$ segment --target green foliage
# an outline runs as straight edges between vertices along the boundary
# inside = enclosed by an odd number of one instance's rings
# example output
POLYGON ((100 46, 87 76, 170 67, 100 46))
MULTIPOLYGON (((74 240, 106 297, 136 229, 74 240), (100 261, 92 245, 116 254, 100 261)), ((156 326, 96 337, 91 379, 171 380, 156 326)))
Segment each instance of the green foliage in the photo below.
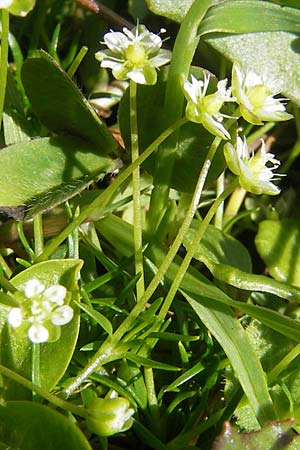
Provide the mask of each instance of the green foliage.
POLYGON ((0 390, 0 448, 96 450, 128 449, 185 450, 239 448, 299 447, 300 389, 299 363, 300 345, 299 216, 298 209, 299 109, 299 7, 293 2, 249 0, 160 0, 99 2, 92 0, 2 1, 1 6, 0 137, 0 390))
POLYGON ((24 401, 12 401, 0 406, 0 441, 11 448, 21 448, 25 450, 38 450, 42 447, 46 450, 50 450, 55 448, 63 448, 67 450, 91 450, 89 443, 77 426, 61 414, 55 411, 50 408, 36 403, 24 401))

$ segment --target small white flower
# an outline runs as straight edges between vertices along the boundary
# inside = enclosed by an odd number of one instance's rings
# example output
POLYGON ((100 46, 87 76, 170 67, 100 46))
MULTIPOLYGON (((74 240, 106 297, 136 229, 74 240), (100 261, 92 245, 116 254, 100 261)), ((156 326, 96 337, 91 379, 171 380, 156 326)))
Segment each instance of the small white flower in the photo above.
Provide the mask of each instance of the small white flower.
POLYGON ((42 295, 50 301, 55 303, 60 306, 64 304, 64 300, 66 296, 67 291, 65 287, 61 285, 54 285, 47 288, 42 295))
POLYGON ((232 70, 232 92, 240 106, 241 115, 250 123, 257 125, 261 125, 263 121, 283 121, 291 119, 293 116, 285 111, 285 105, 280 101, 285 100, 281 98, 277 99, 273 97, 280 92, 272 92, 265 84, 262 77, 259 76, 252 71, 244 72, 238 64, 234 62, 232 70))
POLYGON ((14 328, 18 328, 22 323, 23 317, 22 313, 21 308, 12 308, 9 313, 8 316, 8 323, 14 328))
POLYGON ((170 61, 172 53, 168 50, 161 49, 162 41, 159 35, 152 33, 143 25, 139 25, 130 30, 123 28, 123 33, 111 31, 104 35, 104 42, 107 46, 108 50, 99 51, 95 55, 97 60, 99 60, 102 68, 110 68, 115 78, 119 80, 123 80, 130 79, 139 84, 152 85, 156 83, 157 77, 156 69, 170 61))
POLYGON ((273 170, 276 170, 280 166, 280 161, 276 159, 274 154, 266 152, 263 139, 260 151, 250 157, 248 146, 245 137, 243 141, 239 136, 236 143, 236 147, 229 143, 225 144, 224 149, 224 154, 229 168, 234 174, 238 176, 241 187, 250 192, 258 195, 262 194, 275 195, 279 194, 280 190, 277 186, 272 183, 274 176, 273 170), (270 167, 266 166, 270 163, 270 167))
POLYGON ((9 313, 7 319, 10 326, 16 329, 20 327, 21 333, 26 333, 31 342, 36 343, 40 343, 57 340, 60 335, 60 327, 68 323, 72 320, 74 313, 73 308, 66 304, 68 302, 67 289, 61 285, 53 285, 46 288, 43 283, 34 278, 24 283, 17 295, 21 299, 19 308, 12 308, 9 313))
POLYGON ((24 293, 27 298, 31 298, 40 294, 44 291, 45 288, 43 284, 38 280, 34 278, 24 284, 22 289, 24 293))
POLYGON ((235 98, 231 97, 231 90, 226 88, 227 83, 226 79, 219 81, 217 85, 217 91, 212 94, 206 95, 210 79, 210 75, 204 74, 204 80, 198 80, 191 74, 191 82, 185 80, 183 87, 185 96, 188 102, 186 108, 186 117, 193 122, 200 123, 211 133, 224 139, 230 139, 230 134, 221 123, 226 116, 219 112, 225 102, 235 101, 235 98))
POLYGON ((36 324, 31 326, 28 330, 28 336, 31 342, 35 343, 36 344, 47 342, 49 335, 47 328, 42 325, 38 324, 36 324))
POLYGON ((72 320, 74 312, 72 308, 67 305, 63 305, 65 306, 61 306, 54 311, 51 315, 51 322, 55 325, 60 326, 64 325, 68 323, 72 320))

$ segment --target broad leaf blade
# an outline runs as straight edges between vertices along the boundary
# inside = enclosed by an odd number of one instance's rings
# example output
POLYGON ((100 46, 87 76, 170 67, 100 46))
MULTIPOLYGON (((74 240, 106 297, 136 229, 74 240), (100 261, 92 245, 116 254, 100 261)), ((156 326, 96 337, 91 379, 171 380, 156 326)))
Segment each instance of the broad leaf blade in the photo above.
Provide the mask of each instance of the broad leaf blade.
POLYGON ((0 440, 6 443, 8 448, 16 448, 24 450, 51 450, 55 449, 72 450, 91 450, 89 443, 85 437, 73 421, 69 420, 64 416, 51 408, 36 403, 23 401, 12 401, 0 406, 0 440))
POLYGON ((62 202, 78 192, 78 187, 83 181, 83 187, 90 180, 99 178, 114 166, 114 161, 107 157, 99 155, 95 150, 95 146, 75 137, 67 136, 59 136, 51 138, 42 138, 23 142, 4 148, 0 153, 0 207, 12 207, 22 205, 32 206, 40 201, 44 207, 62 202))
POLYGON ((201 35, 212 33, 247 33, 267 31, 284 31, 296 33, 300 33, 300 11, 294 8, 282 7, 266 1, 248 0, 237 0, 229 1, 227 0, 211 7, 204 19, 199 30, 201 35))
POLYGON ((93 109, 77 87, 70 78, 50 56, 41 50, 39 57, 31 58, 25 61, 22 67, 21 76, 24 87, 33 109, 41 121, 48 129, 57 133, 65 133, 80 137, 96 144, 96 150, 104 154, 115 151, 117 147, 117 145, 104 124, 98 117, 93 109))
POLYGON ((300 286, 300 222, 296 219, 283 219, 282 221, 268 220, 262 221, 259 225, 259 229, 255 239, 256 248, 264 261, 271 275, 277 280, 291 284, 296 286, 300 286))

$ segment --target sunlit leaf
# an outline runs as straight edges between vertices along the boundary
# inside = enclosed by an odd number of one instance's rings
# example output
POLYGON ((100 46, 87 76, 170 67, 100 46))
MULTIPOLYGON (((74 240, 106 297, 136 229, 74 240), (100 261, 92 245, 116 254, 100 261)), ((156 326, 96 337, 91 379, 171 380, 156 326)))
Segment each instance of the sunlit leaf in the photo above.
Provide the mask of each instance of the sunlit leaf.
POLYGON ((296 219, 284 219, 280 221, 268 220, 260 222, 258 232, 255 239, 256 248, 264 261, 271 275, 276 279, 296 286, 300 286, 300 222, 296 219))
POLYGON ((65 133, 83 138, 95 144, 95 152, 103 155, 116 150, 117 145, 104 124, 96 114, 94 110, 68 75, 64 72, 53 58, 45 52, 41 51, 37 57, 27 59, 22 66, 21 75, 24 87, 33 109, 43 124, 56 133, 65 133))
POLYGON ((93 180, 98 179, 114 166, 113 160, 109 157, 100 155, 92 144, 77 137, 65 136, 58 136, 50 138, 42 138, 21 142, 3 149, 0 154, 0 206, 4 207, 25 206, 32 208, 37 204, 44 210, 71 197, 93 180))
POLYGON ((53 450, 54 448, 68 450, 91 450, 89 443, 80 430, 71 419, 70 421, 64 416, 51 408, 36 403, 24 401, 10 401, 5 404, 0 406, 0 440, 6 443, 7 448, 13 448, 25 450, 53 450))

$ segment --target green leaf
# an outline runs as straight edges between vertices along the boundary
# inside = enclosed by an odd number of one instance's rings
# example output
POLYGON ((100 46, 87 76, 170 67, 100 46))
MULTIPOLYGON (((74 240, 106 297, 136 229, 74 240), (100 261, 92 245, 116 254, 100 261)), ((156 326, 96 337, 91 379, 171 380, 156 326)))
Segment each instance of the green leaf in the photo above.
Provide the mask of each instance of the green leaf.
MULTIPOLYGON (((74 352, 79 330, 79 321, 80 317, 79 312, 74 303, 79 300, 78 281, 78 273, 82 265, 82 260, 67 259, 63 260, 51 260, 34 265, 20 273, 10 280, 13 285, 17 288, 22 286, 25 282, 33 278, 37 278, 40 281, 47 287, 56 284, 63 284, 72 295, 71 304, 74 310, 74 316, 71 322, 61 328, 61 336, 58 341, 51 343, 40 344, 40 385, 46 389, 51 390, 65 373, 74 352)), ((0 311, 0 315, 2 318, 2 327, 0 340, 1 346, 1 351, 0 355, 2 364, 13 370, 28 379, 31 379, 32 363, 32 346, 30 341, 26 338, 22 338, 10 327, 5 322, 8 310, 7 307, 1 306, 0 311)), ((15 383, 5 379, 6 390, 5 395, 8 399, 28 398, 29 392, 15 383)))
POLYGON ((288 283, 295 286, 300 286, 300 221, 296 219, 284 219, 280 221, 268 220, 260 222, 258 232, 255 239, 255 244, 258 252, 264 261, 271 275, 277 280, 288 283))
POLYGON ((60 203, 78 193, 78 189, 83 189, 87 184, 105 174, 108 170, 113 168, 115 163, 109 158, 101 155, 95 150, 95 146, 76 137, 66 136, 58 136, 51 138, 43 138, 26 141, 4 148, 0 153, 0 205, 6 207, 25 205, 29 208, 38 203, 44 210, 54 204, 60 203))
POLYGON ((202 36, 209 33, 244 33, 268 31, 284 31, 298 33, 300 32, 300 11, 294 8, 282 7, 266 1, 248 0, 227 0, 211 7, 208 12, 202 23, 199 31, 202 36))
POLYGON ((103 155, 116 150, 117 145, 104 124, 98 117, 93 109, 77 87, 66 73, 64 72, 53 58, 45 52, 39 51, 38 57, 30 58, 24 62, 21 72, 22 82, 33 109, 43 124, 50 130, 56 133, 65 133, 80 137, 90 141, 96 145, 95 151, 103 155))
POLYGON ((175 366, 157 361, 155 361, 149 358, 145 358, 132 353, 127 352, 124 357, 130 361, 132 361, 139 365, 141 365, 145 367, 149 367, 154 368, 159 370, 178 371, 180 370, 180 368, 175 366))
MULTIPOLYGON (((269 86, 292 100, 299 106, 300 102, 300 89, 298 79, 298 75, 300 71, 299 45, 300 19, 300 11, 295 8, 283 7, 266 1, 248 0, 227 0, 215 5, 210 8, 201 24, 199 32, 203 39, 228 59, 239 63, 245 71, 251 70, 263 76, 269 86)), ((188 0, 183 2, 179 1, 174 2, 170 0, 148 0, 148 7, 154 12, 177 21, 181 23, 193 1, 188 0)))
MULTIPOLYGON (((290 318, 270 309, 233 300, 220 289, 201 274, 190 266, 182 281, 181 288, 191 295, 198 295, 199 291, 207 298, 240 310, 259 320, 271 328, 296 341, 300 341, 300 323, 296 320, 290 318)), ((97 222, 96 226, 99 231, 111 244, 117 248, 120 253, 129 258, 133 254, 132 225, 115 216, 109 216, 97 222)), ((146 251, 146 255, 153 263, 158 268, 165 257, 165 251, 158 246, 150 245, 146 251)), ((178 256, 170 266, 165 277, 168 283, 172 282, 179 268, 181 260, 178 256)), ((285 287, 289 290, 289 285, 285 287)))
MULTIPOLYGON (((214 136, 207 132, 202 125, 189 122, 180 128, 177 133, 178 142, 171 182, 171 187, 177 190, 185 192, 193 192, 198 178, 200 169, 203 165, 209 148, 213 140, 214 136)), ((137 91, 137 113, 139 129, 144 131, 139 136, 139 142, 140 152, 146 149, 153 141, 165 128, 165 114, 163 106, 166 85, 167 69, 162 68, 158 74, 158 82, 153 86, 145 86, 139 85, 137 91)), ((130 125, 129 102, 129 92, 127 91, 121 101, 119 111, 119 123, 122 136, 127 148, 130 148, 130 125)), ((220 148, 217 152, 210 169, 207 180, 208 184, 217 178, 225 166, 222 148, 220 148)), ((143 166, 152 176, 155 172, 156 154, 147 159, 143 166)), ((216 84, 216 79, 212 76, 209 88, 209 93, 214 91, 216 84)), ((200 77, 203 76, 203 71, 199 69, 193 68, 193 74, 200 77)), ((170 157, 165 153, 164 160, 164 164, 168 165, 170 157)))
POLYGON ((7 8, 10 13, 18 16, 25 17, 28 13, 30 11, 34 8, 35 4, 35 0, 13 0, 10 6, 7 8))
POLYGON ((12 401, 0 406, 0 440, 6 443, 7 448, 17 448, 20 450, 51 450, 55 449, 74 450, 92 450, 86 438, 72 420, 68 420, 65 416, 50 408, 36 403, 24 401, 12 401))
POLYGON ((163 16, 180 23, 183 19, 187 13, 194 0, 146 0, 146 3, 149 9, 155 14, 163 16))
MULTIPOLYGON (((300 32, 300 27, 299 20, 300 16, 300 12, 294 8, 282 7, 266 1, 248 0, 229 0, 221 1, 216 0, 214 5, 209 9, 202 23, 199 31, 201 35, 209 33, 245 33, 259 31, 281 31, 300 32)), ((182 22, 194 0, 146 0, 148 7, 151 11, 180 23, 182 22)))
MULTIPOLYGON (((246 271, 251 271, 252 267, 251 259, 248 251, 244 245, 236 239, 213 226, 214 225, 209 225, 202 239, 197 245, 197 249, 193 257, 205 263, 212 262, 219 264, 226 264, 240 269, 246 271)), ((195 228, 190 228, 185 236, 184 245, 188 250, 191 246, 196 232, 195 228)), ((192 226, 196 227, 196 222, 194 222, 192 226)))
POLYGON ((295 420, 291 419, 280 422, 273 422, 267 425, 260 431, 248 433, 242 433, 228 423, 225 424, 221 435, 216 440, 213 445, 212 450, 238 450, 245 449, 249 450, 266 449, 273 449, 296 450, 300 445, 300 437, 293 428, 295 420))
MULTIPOLYGON (((273 280, 269 277, 262 275, 249 273, 251 270, 251 261, 250 256, 247 250, 239 241, 210 225, 204 235, 200 243, 197 244, 197 249, 193 257, 204 263, 216 279, 242 290, 268 292, 277 296, 288 300, 292 302, 300 302, 300 289, 294 287, 289 284, 273 280)), ((187 251, 191 248, 196 232, 194 229, 190 228, 186 234, 184 241, 187 251)), ((269 243, 263 241, 262 248, 270 249, 269 243)), ((272 237, 275 234, 271 233, 272 237)))
POLYGON ((238 62, 245 71, 253 71, 263 77, 267 85, 273 90, 277 92, 281 92, 287 97, 294 101, 299 107, 300 103, 300 89, 298 81, 298 76, 300 69, 299 46, 299 36, 291 33, 283 32, 273 32, 271 33, 263 32, 219 37, 205 37, 206 41, 223 55, 232 61, 238 62))
POLYGON ((84 311, 93 319, 110 335, 113 333, 113 330, 111 322, 102 314, 98 311, 91 307, 87 305, 82 303, 78 303, 78 306, 84 311))
POLYGON ((234 315, 231 309, 225 305, 220 304, 216 301, 199 296, 191 296, 183 291, 184 296, 201 320, 223 348, 247 397, 258 420, 262 424, 276 417, 271 398, 269 394, 265 375, 258 358, 249 341, 245 331, 238 320, 234 315))

